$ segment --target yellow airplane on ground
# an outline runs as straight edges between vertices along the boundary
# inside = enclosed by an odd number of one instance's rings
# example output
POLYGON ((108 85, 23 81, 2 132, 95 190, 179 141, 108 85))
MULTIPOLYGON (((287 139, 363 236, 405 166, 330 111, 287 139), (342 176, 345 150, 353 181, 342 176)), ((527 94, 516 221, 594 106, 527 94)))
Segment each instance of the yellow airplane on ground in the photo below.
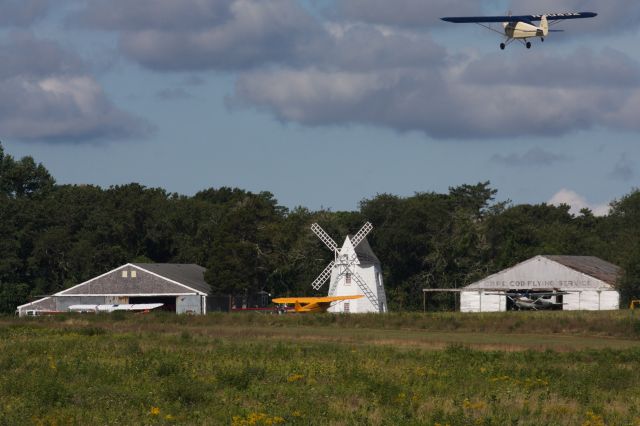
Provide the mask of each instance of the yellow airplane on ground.
POLYGON ((333 302, 357 299, 364 297, 363 295, 354 295, 352 296, 315 297, 301 297, 281 298, 273 299, 272 302, 278 304, 294 304, 295 311, 299 313, 309 313, 326 312, 327 310, 333 302))

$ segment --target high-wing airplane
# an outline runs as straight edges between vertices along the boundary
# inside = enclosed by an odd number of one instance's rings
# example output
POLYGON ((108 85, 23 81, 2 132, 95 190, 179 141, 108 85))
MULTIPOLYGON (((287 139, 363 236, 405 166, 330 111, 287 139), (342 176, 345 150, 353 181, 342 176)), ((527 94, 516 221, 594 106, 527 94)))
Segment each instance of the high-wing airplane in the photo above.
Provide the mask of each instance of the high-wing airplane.
POLYGON ((277 298, 272 300, 273 303, 282 304, 294 304, 295 311, 300 313, 321 312, 326 312, 332 303, 348 300, 357 299, 364 297, 363 295, 355 295, 351 296, 342 296, 320 297, 303 297, 277 298))
POLYGON ((546 36, 552 32, 562 32, 562 30, 552 30, 548 28, 564 20, 592 18, 597 16, 597 13, 589 12, 570 12, 566 13, 553 13, 540 15, 502 16, 457 17, 447 17, 441 18, 443 21, 455 23, 474 23, 502 35, 507 39, 499 46, 503 50, 514 41, 517 40, 523 43, 527 49, 531 49, 531 43, 529 39, 539 37, 543 43, 546 36), (491 26, 492 23, 502 23, 503 30, 499 31, 491 26), (539 26, 534 23, 540 22, 539 26))
POLYGON ((553 300, 552 297, 560 296, 570 294, 567 292, 553 291, 555 292, 536 292, 532 293, 528 292, 516 292, 494 293, 485 293, 488 295, 496 295, 505 296, 513 302, 513 306, 518 310, 549 310, 562 305, 565 303, 560 303, 553 300))

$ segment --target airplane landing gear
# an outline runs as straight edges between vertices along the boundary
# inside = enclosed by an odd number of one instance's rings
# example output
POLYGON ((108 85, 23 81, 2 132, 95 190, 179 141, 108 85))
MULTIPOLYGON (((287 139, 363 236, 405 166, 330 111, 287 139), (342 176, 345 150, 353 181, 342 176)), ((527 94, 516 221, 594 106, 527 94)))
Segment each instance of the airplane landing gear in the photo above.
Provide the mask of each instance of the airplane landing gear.
POLYGON ((531 42, 527 42, 526 44, 526 48, 529 49, 531 48, 531 42))
POLYGON ((504 50, 506 46, 505 43, 501 43, 500 45, 500 49, 503 50, 504 50))

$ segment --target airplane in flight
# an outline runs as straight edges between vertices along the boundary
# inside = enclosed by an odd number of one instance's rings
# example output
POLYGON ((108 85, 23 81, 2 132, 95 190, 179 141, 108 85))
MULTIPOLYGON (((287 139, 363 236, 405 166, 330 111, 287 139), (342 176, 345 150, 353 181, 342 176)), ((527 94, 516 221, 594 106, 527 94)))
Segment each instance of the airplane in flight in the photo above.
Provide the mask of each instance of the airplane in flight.
POLYGON ((364 297, 363 295, 355 295, 351 296, 340 296, 318 297, 302 297, 280 298, 273 299, 272 302, 278 304, 294 304, 295 312, 302 313, 311 313, 326 312, 332 303, 348 300, 357 299, 364 297))
POLYGON ((553 13, 540 15, 502 16, 453 17, 448 17, 440 18, 444 21, 454 23, 474 23, 499 34, 507 38, 499 47, 503 50, 510 44, 515 41, 521 41, 529 50, 532 45, 529 39, 539 37, 543 43, 548 35, 553 32, 561 32, 564 30, 551 30, 550 27, 565 20, 592 18, 596 17, 598 13, 588 12, 570 12, 566 13, 553 13), (490 25, 494 23, 502 23, 503 31, 498 30, 490 25), (541 22, 537 26, 536 22, 541 22))

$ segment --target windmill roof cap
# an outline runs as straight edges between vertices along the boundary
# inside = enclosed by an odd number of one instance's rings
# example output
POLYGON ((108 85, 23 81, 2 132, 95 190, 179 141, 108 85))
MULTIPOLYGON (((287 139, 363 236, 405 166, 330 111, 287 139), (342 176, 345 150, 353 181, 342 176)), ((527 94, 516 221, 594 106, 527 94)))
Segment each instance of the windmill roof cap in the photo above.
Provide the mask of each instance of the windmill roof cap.
MULTIPOLYGON (((380 264, 380 261, 375 254, 372 249, 366 237, 354 248, 354 249, 360 263, 380 264)), ((350 233, 348 236, 350 240, 355 236, 350 233)))

